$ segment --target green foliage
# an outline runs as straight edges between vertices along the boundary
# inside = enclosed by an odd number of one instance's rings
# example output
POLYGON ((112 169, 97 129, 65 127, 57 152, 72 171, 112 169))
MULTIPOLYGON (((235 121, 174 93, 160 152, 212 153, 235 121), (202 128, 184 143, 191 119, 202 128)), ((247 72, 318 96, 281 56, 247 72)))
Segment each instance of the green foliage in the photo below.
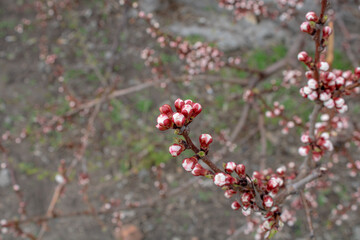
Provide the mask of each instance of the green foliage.
POLYGON ((351 63, 344 53, 344 52, 338 50, 334 50, 334 58, 332 66, 332 68, 336 69, 347 70, 352 70, 353 68, 351 63))
POLYGON ((267 51, 263 49, 256 49, 246 55, 246 58, 250 67, 255 68, 262 70, 263 70, 270 65, 281 59, 286 56, 287 50, 284 45, 276 45, 271 49, 267 51))
POLYGON ((211 191, 198 191, 198 199, 201 201, 207 202, 210 201, 211 198, 213 194, 211 191))
POLYGON ((206 40, 204 36, 196 34, 191 34, 193 35, 190 35, 186 37, 185 36, 185 41, 186 39, 189 43, 194 44, 199 41, 202 42, 207 42, 204 40, 206 40))
POLYGON ((160 53, 160 57, 161 61, 165 64, 173 63, 177 61, 178 59, 176 55, 172 54, 160 53))
POLYGON ((151 99, 141 99, 136 102, 136 104, 137 110, 143 113, 147 113, 152 107, 153 103, 151 99))

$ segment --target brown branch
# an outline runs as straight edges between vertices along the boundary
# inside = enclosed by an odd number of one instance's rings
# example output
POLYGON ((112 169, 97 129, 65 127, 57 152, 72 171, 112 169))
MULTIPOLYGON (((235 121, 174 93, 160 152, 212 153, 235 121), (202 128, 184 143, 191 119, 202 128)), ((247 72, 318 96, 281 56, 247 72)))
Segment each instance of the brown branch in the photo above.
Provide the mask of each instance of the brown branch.
POLYGON ((262 171, 265 169, 266 165, 266 151, 267 147, 266 134, 265 126, 264 115, 260 112, 259 111, 258 126, 260 134, 260 142, 261 146, 260 159, 260 171, 262 171))
POLYGON ((285 200, 287 196, 297 193, 297 191, 301 189, 308 183, 323 176, 326 172, 326 170, 324 169, 319 168, 314 170, 308 175, 294 183, 289 183, 288 187, 280 192, 276 196, 274 200, 275 203, 277 204, 281 204, 285 200))
MULTIPOLYGON (((185 129, 185 131, 183 131, 182 136, 184 137, 187 144, 193 152, 197 154, 198 153, 200 152, 199 148, 196 147, 189 136, 189 130, 185 129)), ((206 164, 216 173, 223 172, 206 156, 202 157, 201 156, 201 160, 206 164)))
POLYGON ((299 192, 302 202, 303 206, 304 206, 306 217, 310 232, 310 239, 315 240, 316 240, 316 238, 314 232, 313 224, 312 223, 311 212, 308 205, 304 194, 304 190, 303 190, 299 192))

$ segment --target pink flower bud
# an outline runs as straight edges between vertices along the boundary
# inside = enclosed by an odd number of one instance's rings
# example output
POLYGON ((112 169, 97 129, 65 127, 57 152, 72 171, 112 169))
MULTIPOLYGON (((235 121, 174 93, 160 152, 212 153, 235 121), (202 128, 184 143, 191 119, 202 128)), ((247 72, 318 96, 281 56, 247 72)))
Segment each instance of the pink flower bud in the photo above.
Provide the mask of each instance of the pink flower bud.
POLYGON ((306 78, 309 79, 313 78, 314 76, 314 75, 313 71, 307 71, 305 74, 306 78))
POLYGON ((331 94, 330 93, 322 92, 320 95, 320 100, 324 102, 328 101, 331 97, 331 94))
POLYGON ((245 165, 242 164, 238 164, 235 169, 235 172, 241 177, 243 177, 245 174, 245 165))
POLYGON ((305 17, 307 21, 312 21, 317 22, 318 20, 318 18, 315 12, 308 12, 305 17))
POLYGON ((308 94, 312 93, 312 89, 310 87, 306 86, 302 88, 304 89, 303 90, 306 95, 310 95, 308 94))
POLYGON ((193 113, 193 109, 191 105, 187 104, 186 104, 182 107, 181 112, 186 118, 190 118, 191 117, 193 113))
POLYGON ((199 138, 199 141, 202 148, 208 148, 210 144, 211 144, 213 140, 210 134, 201 134, 199 138))
POLYGON ((169 149, 170 154, 174 157, 179 156, 182 152, 184 150, 184 146, 183 146, 179 144, 174 144, 170 146, 169 149))
POLYGON ((177 112, 181 112, 182 107, 186 104, 185 103, 182 99, 178 98, 174 103, 175 107, 177 111, 177 112))
POLYGON ((345 79, 343 77, 339 77, 335 79, 335 82, 338 87, 343 86, 345 83, 345 79))
POLYGON ((256 179, 260 179, 259 180, 263 179, 264 176, 259 172, 258 171, 254 171, 253 174, 253 176, 252 177, 256 179))
POLYGON ((302 88, 301 87, 299 92, 302 97, 306 98, 307 96, 308 95, 304 93, 304 89, 302 88))
POLYGON ((307 83, 309 87, 310 88, 314 90, 316 90, 318 88, 318 84, 316 80, 314 79, 309 79, 307 83))
POLYGON ((225 166, 225 170, 229 173, 231 173, 235 170, 237 166, 235 162, 227 162, 225 166))
POLYGON ((327 148, 326 149, 326 150, 331 151, 333 151, 333 145, 331 141, 330 140, 326 140, 323 144, 323 147, 327 148))
POLYGON ((325 75, 325 80, 328 82, 335 80, 336 76, 333 72, 330 72, 325 75))
POLYGON ((329 101, 324 102, 324 106, 329 109, 332 109, 335 105, 334 100, 332 99, 327 100, 329 101))
POLYGON ((277 168, 276 173, 277 171, 277 174, 281 175, 281 176, 285 174, 286 170, 286 167, 284 166, 280 166, 282 167, 277 168))
POLYGON ((241 206, 239 202, 235 201, 231 204, 231 208, 234 210, 237 210, 241 208, 241 206))
POLYGON ((198 103, 194 103, 192 107, 193 107, 193 116, 195 117, 199 114, 200 114, 202 110, 202 106, 198 103))
POLYGON ((182 127, 185 123, 186 119, 184 115, 180 113, 176 112, 175 114, 174 112, 172 119, 174 123, 175 123, 177 127, 182 127))
POLYGON ((321 134, 321 138, 324 138, 322 139, 328 140, 330 138, 330 134, 328 132, 324 132, 321 134))
POLYGON ((226 185, 228 183, 226 182, 227 176, 223 173, 216 173, 214 178, 213 180, 215 185, 220 186, 218 187, 222 187, 226 185))
POLYGON ((274 204, 274 202, 271 196, 267 195, 265 197, 264 195, 263 201, 263 205, 267 208, 271 208, 274 204))
POLYGON ((310 23, 308 22, 303 22, 300 26, 301 31, 306 33, 311 34, 315 31, 314 30, 310 23))
POLYGON ((167 127, 162 126, 158 124, 156 125, 156 129, 157 127, 160 131, 164 131, 170 129, 167 127))
POLYGON ((345 104, 345 100, 342 98, 338 98, 334 99, 336 107, 339 108, 340 108, 345 104))
POLYGON ((229 190, 226 190, 224 194, 225 198, 229 198, 228 199, 232 197, 236 192, 236 191, 232 189, 227 189, 229 190))
POLYGON ((329 69, 329 64, 326 62, 320 62, 318 66, 319 70, 324 71, 328 71, 329 69))
POLYGON ((247 207, 250 205, 253 197, 251 193, 245 192, 247 193, 244 193, 241 197, 241 201, 244 206, 247 207))
POLYGON ((318 97, 318 93, 315 91, 312 92, 307 96, 309 100, 313 101, 317 99, 318 97))
POLYGON ((297 57, 299 61, 306 62, 308 62, 309 57, 307 53, 304 51, 303 51, 299 53, 297 57))
POLYGON ((360 67, 356 67, 358 68, 355 68, 354 72, 356 75, 360 75, 360 67))
POLYGON ((210 173, 209 172, 209 171, 205 169, 198 163, 197 163, 194 168, 193 167, 192 174, 195 176, 204 176, 210 173))
POLYGON ((272 191, 278 187, 279 187, 279 183, 277 179, 273 177, 272 178, 271 177, 267 183, 267 189, 268 191, 272 191))
POLYGON ((323 29, 323 38, 327 39, 332 33, 333 31, 331 27, 327 26, 326 25, 323 29))
POLYGON ((184 101, 184 103, 189 105, 192 106, 193 106, 193 101, 189 99, 188 99, 184 101))
POLYGON ((198 162, 196 158, 197 157, 192 157, 190 158, 185 158, 182 163, 183 168, 187 171, 190 172, 195 168, 195 166, 198 162))
POLYGON ((304 133, 301 137, 301 142, 305 143, 309 143, 310 142, 310 138, 309 135, 305 134, 304 133))
POLYGON ((267 231, 271 229, 275 222, 275 221, 271 219, 267 219, 261 226, 261 228, 265 229, 267 231))
POLYGON ((352 74, 353 73, 349 70, 344 72, 343 71, 342 77, 345 79, 350 79, 350 78, 352 74))
POLYGON ((170 126, 171 128, 172 123, 171 119, 165 114, 160 114, 157 119, 157 121, 158 125, 169 128, 170 126))
POLYGON ((245 216, 249 216, 251 213, 251 208, 248 208, 244 209, 243 207, 242 212, 242 214, 245 216))
POLYGON ((340 113, 344 113, 348 110, 348 106, 345 104, 344 105, 336 110, 340 113))
POLYGON ((298 149, 298 153, 302 156, 304 157, 308 155, 309 151, 309 146, 302 146, 298 149))
POLYGON ((316 162, 317 162, 321 159, 322 155, 322 153, 318 152, 313 152, 312 155, 312 159, 316 162))
POLYGON ((160 112, 160 113, 168 115, 168 114, 172 114, 173 112, 171 106, 167 104, 165 104, 159 108, 160 112))

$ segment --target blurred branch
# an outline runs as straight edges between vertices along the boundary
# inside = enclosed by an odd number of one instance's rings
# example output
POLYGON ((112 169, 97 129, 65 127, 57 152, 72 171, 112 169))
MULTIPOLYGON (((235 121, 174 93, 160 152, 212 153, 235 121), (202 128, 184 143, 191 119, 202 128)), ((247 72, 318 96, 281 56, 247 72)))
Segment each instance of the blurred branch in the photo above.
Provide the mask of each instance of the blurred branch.
POLYGON ((315 233, 314 235, 314 230, 312 222, 311 213, 308 205, 304 194, 304 190, 303 190, 299 192, 303 206, 304 206, 307 222, 309 227, 310 235, 310 239, 315 240, 316 240, 315 233))

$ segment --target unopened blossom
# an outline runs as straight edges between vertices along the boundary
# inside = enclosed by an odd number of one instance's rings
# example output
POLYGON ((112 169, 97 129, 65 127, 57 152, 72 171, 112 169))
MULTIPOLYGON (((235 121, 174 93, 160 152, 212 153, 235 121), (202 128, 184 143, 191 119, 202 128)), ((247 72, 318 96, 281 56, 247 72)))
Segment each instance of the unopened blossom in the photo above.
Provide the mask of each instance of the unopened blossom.
POLYGON ((272 178, 271 177, 267 183, 267 189, 270 191, 272 191, 278 187, 279 187, 279 183, 278 179, 277 179, 273 177, 272 178))
POLYGON ((160 113, 165 114, 172 114, 173 112, 171 106, 167 104, 162 105, 159 109, 160 113))
POLYGON ((309 147, 302 146, 298 149, 298 153, 302 156, 307 156, 309 152, 309 147))
POLYGON ((306 33, 311 34, 314 32, 314 29, 309 22, 303 22, 300 27, 301 31, 306 33))
POLYGON ((182 107, 181 112, 186 118, 190 118, 191 117, 193 113, 193 109, 191 105, 190 104, 186 104, 182 107))
POLYGON ((245 174, 245 165, 243 164, 238 164, 235 169, 235 172, 241 177, 243 177, 245 174))
POLYGON ((226 185, 227 183, 227 178, 226 174, 222 173, 216 173, 213 180, 215 185, 216 185, 220 187, 222 187, 226 185))
POLYGON ((225 170, 229 173, 231 173, 236 169, 236 165, 237 166, 235 162, 227 162, 225 166, 225 170))
POLYGON ((315 12, 308 12, 305 17, 307 21, 314 21, 314 22, 318 21, 318 18, 315 12))
POLYGON ((179 113, 177 112, 173 114, 172 119, 176 126, 178 127, 182 127, 185 123, 186 119, 184 115, 181 113, 179 113))
POLYGON ((274 202, 271 196, 267 195, 265 197, 264 195, 263 201, 263 205, 268 208, 271 208, 273 206, 274 202))
POLYGON ((174 157, 179 156, 182 152, 184 150, 184 146, 179 144, 174 144, 170 146, 169 149, 170 154, 174 157))
POLYGON ((160 114, 157 119, 157 122, 160 126, 165 127, 170 127, 172 123, 171 119, 167 116, 169 115, 164 114, 160 114))
POLYGON ((202 148, 208 148, 210 144, 211 144, 213 140, 211 135, 209 134, 201 134, 199 138, 199 141, 202 148))
POLYGON ((198 162, 196 158, 197 157, 192 157, 190 158, 185 158, 182 163, 183 168, 187 171, 190 172, 195 168, 195 166, 198 162))
POLYGON ((235 201, 231 204, 231 208, 234 210, 237 210, 241 208, 241 206, 239 202, 235 201))
POLYGON ((177 112, 181 112, 182 107, 186 104, 185 103, 182 99, 178 98, 175 102, 174 104, 177 111, 177 112))
POLYGON ((249 206, 251 203, 253 197, 251 193, 245 192, 247 193, 244 193, 241 197, 241 201, 244 206, 249 206))
POLYGON ((236 192, 236 191, 232 189, 227 189, 229 190, 226 190, 224 194, 225 198, 229 198, 228 199, 232 197, 236 192))

